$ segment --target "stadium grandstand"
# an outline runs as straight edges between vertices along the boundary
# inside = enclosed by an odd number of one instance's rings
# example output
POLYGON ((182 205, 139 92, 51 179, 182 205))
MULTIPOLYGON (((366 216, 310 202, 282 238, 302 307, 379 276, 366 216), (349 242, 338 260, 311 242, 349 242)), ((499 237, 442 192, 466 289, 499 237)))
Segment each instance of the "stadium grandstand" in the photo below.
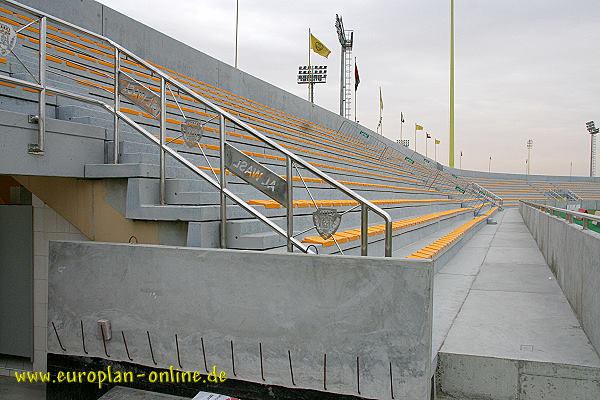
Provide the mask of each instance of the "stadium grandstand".
POLYGON ((93 0, 78 1, 0 0, 2 55, 0 65, 0 398, 69 399, 154 399, 207 398, 274 399, 600 399, 600 296, 600 215, 600 178, 488 173, 450 168, 357 124, 210 57, 93 0), (205 377, 197 381, 152 381, 152 375, 197 372, 205 377), (18 383, 24 372, 51 374, 48 383, 18 383), (57 382, 61 373, 88 376, 80 383, 57 382), (138 377, 131 381, 109 380, 110 369, 138 377))

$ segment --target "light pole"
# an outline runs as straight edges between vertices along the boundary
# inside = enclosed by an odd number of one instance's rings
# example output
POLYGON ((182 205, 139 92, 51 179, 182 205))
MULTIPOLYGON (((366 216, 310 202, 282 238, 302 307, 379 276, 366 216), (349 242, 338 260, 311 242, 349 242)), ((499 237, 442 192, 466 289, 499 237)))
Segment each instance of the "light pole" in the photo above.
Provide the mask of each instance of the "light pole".
POLYGON ((238 66, 238 32, 239 12, 239 0, 236 0, 236 18, 235 37, 235 67, 237 70, 238 66))
POLYGON ((571 160, 570 165, 570 179, 572 176, 572 169, 573 163, 571 160))
POLYGON ((530 138, 527 142, 528 155, 527 158, 527 175, 531 174, 530 173, 531 165, 531 150, 533 146, 533 140, 531 139, 530 138))
POLYGON ((599 128, 595 127, 594 121, 590 121, 586 123, 587 130, 590 135, 591 142, 590 145, 591 145, 590 152, 590 177, 596 176, 596 136, 599 132, 599 128))

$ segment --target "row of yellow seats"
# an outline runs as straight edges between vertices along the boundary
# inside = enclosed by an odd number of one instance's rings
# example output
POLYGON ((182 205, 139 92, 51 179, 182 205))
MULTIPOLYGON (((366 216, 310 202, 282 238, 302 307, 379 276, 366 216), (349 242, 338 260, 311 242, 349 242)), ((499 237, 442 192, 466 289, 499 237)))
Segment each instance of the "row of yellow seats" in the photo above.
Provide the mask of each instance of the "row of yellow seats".
POLYGON ((456 241, 477 224, 491 215, 498 209, 494 207, 482 215, 478 216, 457 228, 448 234, 438 239, 429 245, 409 255, 408 258, 417 259, 430 259, 447 247, 456 241))
MULTIPOLYGON (((294 208, 308 208, 335 207, 356 206, 359 204, 356 200, 349 199, 345 200, 315 200, 314 202, 311 200, 294 200, 293 205, 294 208)), ((462 200, 448 199, 376 199, 369 201, 376 205, 395 205, 411 203, 438 203, 459 202, 462 200)), ((250 200, 247 204, 258 206, 262 206, 269 209, 273 209, 282 208, 283 206, 274 200, 250 200)), ((470 201, 475 199, 467 199, 461 201, 470 201)))
MULTIPOLYGON (((447 210, 428 214, 412 218, 395 221, 392 224, 393 231, 399 230, 433 221, 444 217, 472 210, 474 208, 457 208, 459 209, 447 210)), ((336 240, 339 244, 361 239, 361 228, 338 232, 332 236, 334 238, 324 239, 320 236, 306 236, 303 240, 304 243, 316 244, 328 247, 334 245, 336 240)), ((385 224, 379 224, 377 225, 373 225, 368 228, 368 236, 381 235, 385 233, 385 224)))

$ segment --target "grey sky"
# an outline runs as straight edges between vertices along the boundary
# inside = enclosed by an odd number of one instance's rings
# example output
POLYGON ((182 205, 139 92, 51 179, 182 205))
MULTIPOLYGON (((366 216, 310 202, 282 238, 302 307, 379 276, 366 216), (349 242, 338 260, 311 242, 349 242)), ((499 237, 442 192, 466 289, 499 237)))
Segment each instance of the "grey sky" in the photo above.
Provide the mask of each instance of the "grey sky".
MULTIPOLYGON (((571 160, 574 175, 587 175, 589 171, 589 138, 584 123, 593 118, 600 124, 599 90, 600 54, 596 49, 600 41, 600 2, 596 0, 502 0, 456 0, 456 167, 459 162, 459 151, 464 151, 462 168, 487 170, 489 155, 492 159, 492 171, 525 172, 526 139, 534 139, 532 173, 568 175, 571 160)), ((418 123, 443 142, 438 147, 438 160, 446 164, 448 159, 449 89, 449 0, 373 1, 322 1, 240 0, 239 64, 241 69, 306 99, 306 86, 296 84, 296 67, 307 62, 308 28, 333 51, 327 60, 313 53, 314 63, 328 65, 328 83, 315 88, 315 102, 335 112, 339 110, 339 46, 334 26, 335 13, 342 14, 346 28, 355 30, 355 53, 362 81, 358 91, 358 120, 375 131, 378 119, 378 90, 382 85, 384 104, 384 135, 395 140, 400 136, 400 111, 405 115, 404 137, 414 140, 414 122, 418 123)), ((234 44, 235 0, 100 0, 105 4, 227 63, 234 64, 234 44)), ((418 150, 424 153, 424 134, 419 133, 418 150)), ((429 141, 429 155, 433 156, 433 141, 429 141)))

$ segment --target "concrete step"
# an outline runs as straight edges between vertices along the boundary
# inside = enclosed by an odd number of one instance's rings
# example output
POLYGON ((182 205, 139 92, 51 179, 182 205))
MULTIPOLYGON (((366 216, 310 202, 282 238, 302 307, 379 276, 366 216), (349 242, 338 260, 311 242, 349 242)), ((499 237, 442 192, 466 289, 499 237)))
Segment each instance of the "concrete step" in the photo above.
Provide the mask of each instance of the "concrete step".
MULTIPOLYGON (((257 224, 250 220, 228 221, 228 245, 240 249, 266 250, 285 245, 287 241, 262 224, 257 224)), ((405 229, 393 231, 393 247, 397 249, 435 232, 458 220, 463 221, 468 219, 472 214, 468 212, 446 217, 438 220, 405 229)), ((360 213, 346 213, 342 218, 342 222, 338 231, 358 228, 360 224, 360 213)), ((299 233, 313 226, 312 214, 294 217, 294 233, 299 233)), ((349 242, 340 244, 342 251, 348 255, 360 255, 360 239, 349 242)), ((369 242, 373 251, 383 251, 383 235, 369 237, 369 242)), ((320 254, 328 254, 339 253, 339 247, 315 245, 320 254)), ((285 229, 286 218, 271 219, 276 224, 285 229)), ((297 236, 300 241, 306 236, 318 235, 314 229, 297 236)), ((424 214, 435 211, 426 210, 421 210, 417 215, 424 214)))

